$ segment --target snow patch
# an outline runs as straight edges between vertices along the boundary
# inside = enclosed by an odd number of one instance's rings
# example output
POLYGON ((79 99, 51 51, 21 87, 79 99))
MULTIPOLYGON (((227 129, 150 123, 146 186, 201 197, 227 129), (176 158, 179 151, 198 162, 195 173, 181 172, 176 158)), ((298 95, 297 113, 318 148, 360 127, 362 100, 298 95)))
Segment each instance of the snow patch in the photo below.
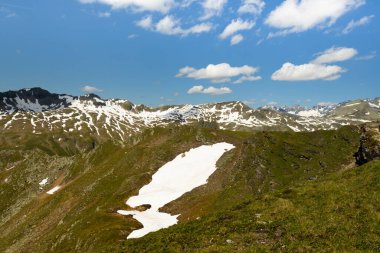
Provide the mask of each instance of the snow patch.
POLYGON ((298 112, 297 116, 298 115, 302 117, 321 117, 323 116, 318 110, 314 109, 312 110, 306 110, 298 112))
POLYGON ((47 184, 48 180, 48 178, 46 178, 42 180, 39 184, 41 186, 45 186, 47 184))
POLYGON ((358 102, 356 103, 345 105, 343 106, 345 107, 349 107, 361 104, 362 103, 358 102))
POLYGON ((61 186, 57 185, 59 186, 56 186, 47 192, 46 193, 50 195, 52 195, 53 194, 61 188, 61 186))
POLYGON ((209 177, 215 172, 217 160, 226 152, 234 148, 233 144, 223 143, 219 143, 212 145, 204 145, 179 155, 173 160, 163 166, 153 175, 151 183, 141 188, 138 195, 129 198, 126 204, 134 208, 143 205, 149 205, 152 207, 145 211, 129 211, 119 210, 118 213, 124 215, 133 215, 134 218, 143 224, 144 228, 133 231, 127 238, 139 238, 144 236, 149 233, 177 224, 179 215, 172 215, 165 213, 159 212, 159 208, 177 199, 185 193, 190 191, 199 186, 206 184, 209 177))

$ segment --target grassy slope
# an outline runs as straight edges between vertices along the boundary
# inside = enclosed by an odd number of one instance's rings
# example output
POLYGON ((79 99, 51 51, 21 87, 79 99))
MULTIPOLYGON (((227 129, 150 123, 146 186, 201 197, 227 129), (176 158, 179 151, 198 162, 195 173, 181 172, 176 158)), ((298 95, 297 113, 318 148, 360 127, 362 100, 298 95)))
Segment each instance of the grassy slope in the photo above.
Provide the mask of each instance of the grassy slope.
POLYGON ((379 207, 380 199, 380 161, 377 160, 357 168, 333 173, 322 180, 304 182, 294 186, 255 198, 218 213, 206 216, 199 219, 148 235, 144 238, 126 241, 123 250, 127 252, 256 252, 264 251, 293 252, 353 252, 357 251, 380 252, 380 211, 379 207), (229 244, 226 240, 231 240, 229 244))
MULTIPOLYGON (((63 168, 64 174, 61 180, 64 188, 51 197, 40 192, 18 212, 13 213, 11 219, 0 227, 0 251, 25 252, 32 250, 36 252, 67 252, 71 251, 92 252, 120 251, 122 243, 133 244, 137 250, 145 240, 132 242, 124 240, 133 229, 139 228, 140 224, 131 218, 121 216, 115 213, 117 209, 126 208, 124 202, 128 197, 137 193, 139 188, 150 181, 151 176, 157 169, 180 153, 199 145, 225 141, 232 143, 237 147, 223 157, 218 163, 219 169, 210 179, 207 185, 200 187, 164 208, 173 213, 181 213, 181 223, 201 217, 200 222, 204 222, 203 216, 208 215, 210 222, 219 211, 228 216, 233 208, 260 196, 285 189, 292 185, 318 178, 317 183, 352 161, 352 155, 358 149, 359 137, 358 128, 345 127, 338 131, 324 131, 313 133, 271 133, 267 132, 247 133, 220 131, 187 126, 181 127, 157 128, 133 139, 124 147, 110 143, 105 143, 91 150, 92 143, 90 139, 85 142, 61 148, 67 142, 46 145, 44 137, 19 148, 29 150, 31 145, 43 146, 48 157, 69 157, 73 162, 63 168), (83 146, 90 151, 82 152, 79 147, 83 146)), ((191 222, 186 225, 172 228, 197 232, 196 223, 191 222)), ((155 249, 165 240, 154 237, 154 242, 151 249, 155 249)), ((188 244, 188 247, 207 249, 205 245, 195 240, 196 245, 188 244)), ((10 172, 0 170, 0 179, 11 176, 10 172)), ((180 249, 182 242, 173 240, 173 249, 180 249)), ((0 184, 1 190, 11 191, 1 179, 0 184)), ((229 231, 230 227, 214 226, 219 231, 229 231)), ((238 223, 251 223, 250 218, 234 221, 238 223)), ((215 233, 206 226, 204 232, 215 233)), ((18 170, 23 171, 27 167, 19 166, 18 170)), ((253 204, 241 206, 246 209, 253 204)), ((176 231, 173 236, 182 236, 176 231)), ((225 245, 222 236, 220 245, 225 245)), ((188 235, 182 231, 183 239, 188 235)), ((210 247, 215 244, 211 239, 210 247)), ((244 235, 237 230, 237 235, 244 235)), ((39 184, 35 181, 30 183, 39 184)))

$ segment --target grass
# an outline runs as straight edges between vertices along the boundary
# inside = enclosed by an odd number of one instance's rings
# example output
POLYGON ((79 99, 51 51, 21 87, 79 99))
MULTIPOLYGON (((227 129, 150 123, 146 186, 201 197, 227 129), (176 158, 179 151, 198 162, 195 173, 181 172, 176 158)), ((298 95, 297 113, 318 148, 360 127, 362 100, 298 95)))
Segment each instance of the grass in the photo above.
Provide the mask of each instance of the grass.
MULTIPOLYGON (((15 203, 11 200, 26 192, 34 192, 22 201, 20 210, 10 212, 0 211, 8 220, 0 226, 0 251, 21 252, 113 252, 198 251, 211 252, 215 251, 282 250, 282 241, 287 245, 285 249, 306 250, 311 240, 317 240, 307 233, 307 224, 312 224, 326 200, 320 190, 330 184, 331 189, 336 186, 333 180, 338 181, 340 171, 354 160, 353 155, 358 149, 360 136, 359 127, 345 127, 337 131, 320 131, 313 133, 245 132, 219 131, 212 127, 170 126, 165 128, 155 128, 133 137, 124 146, 110 141, 94 145, 91 137, 80 139, 65 134, 50 136, 20 136, 16 133, 3 138, 0 154, 12 162, 20 160, 24 164, 17 165, 12 173, 0 169, 0 189, 5 198, 1 198, 0 207, 13 210, 15 203), (210 178, 207 184, 196 189, 164 207, 165 212, 180 213, 181 225, 154 233, 140 240, 126 240, 127 235, 141 225, 133 219, 116 214, 116 210, 126 208, 125 201, 149 181, 156 170, 179 154, 191 148, 224 141, 234 144, 236 148, 223 156, 218 162, 219 169, 210 178), (61 181, 63 188, 51 197, 38 189, 38 179, 50 174, 61 181), (13 182, 24 180, 27 175, 34 175, 25 189, 21 190, 13 182), (307 235, 312 239, 302 239, 302 243, 292 242, 291 237, 307 235), (308 209, 311 220, 299 220, 303 217, 296 214, 305 214, 308 209), (62 164, 62 166, 44 166, 40 164, 62 164), (3 183, 4 179, 9 177, 12 183, 3 183), (58 138, 66 138, 59 143, 58 138), (270 210, 275 210, 276 214, 271 214, 270 210), (13 146, 16 140, 19 147, 13 146), (147 246, 148 239, 153 241, 147 246), (68 163, 62 163, 63 157, 68 163), (230 239, 234 243, 225 243, 230 239), (310 190, 315 192, 308 196, 310 190), (255 214, 261 214, 260 219, 255 214), (276 239, 279 234, 282 239, 276 239)), ((362 189, 373 190, 378 186, 374 184, 362 189)), ((323 229, 314 225, 311 229, 323 229)), ((347 201, 352 197, 347 194, 347 201)))
POLYGON ((262 251, 293 252, 380 252, 380 210, 378 204, 380 200, 380 161, 374 161, 363 166, 346 171, 331 173, 326 179, 306 182, 243 202, 229 209, 189 222, 150 234, 143 238, 125 241, 122 251, 127 252, 258 252, 262 251))

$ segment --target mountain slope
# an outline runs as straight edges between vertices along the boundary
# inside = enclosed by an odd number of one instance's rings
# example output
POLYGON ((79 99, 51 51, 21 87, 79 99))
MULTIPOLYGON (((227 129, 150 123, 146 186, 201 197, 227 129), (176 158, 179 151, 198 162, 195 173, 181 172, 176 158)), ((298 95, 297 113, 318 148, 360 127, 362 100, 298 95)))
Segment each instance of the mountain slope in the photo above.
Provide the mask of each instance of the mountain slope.
POLYGON ((292 109, 270 108, 253 109, 240 102, 230 102, 214 104, 168 106, 153 108, 134 104, 129 101, 116 99, 104 100, 95 95, 89 95, 78 97, 64 95, 52 94, 39 88, 0 93, 0 131, 5 132, 23 132, 39 134, 47 130, 59 134, 65 133, 81 138, 89 136, 100 141, 112 139, 124 142, 132 135, 155 126, 166 126, 171 123, 182 124, 196 124, 200 122, 216 122, 221 129, 232 130, 277 130, 309 131, 335 129, 345 125, 359 124, 380 119, 380 100, 365 100, 347 103, 315 111, 298 108, 297 112, 292 109))
POLYGON ((120 251, 131 252, 327 252, 380 252, 380 237, 378 233, 380 229, 378 204, 380 200, 380 161, 377 160, 357 168, 334 173, 320 180, 304 182, 291 187, 242 202, 230 208, 211 215, 148 235, 141 239, 127 241, 120 251))
POLYGON ((51 138, 45 141, 48 136, 38 135, 32 140, 13 145, 15 138, 9 137, 1 146, 4 151, 0 153, 3 164, 0 173, 1 204, 0 251, 5 252, 69 252, 75 251, 90 252, 119 251, 129 233, 142 226, 132 218, 119 215, 115 211, 127 208, 125 201, 131 196, 136 195, 139 189, 150 181, 156 170, 179 154, 192 148, 205 144, 224 142, 232 143, 237 148, 225 154, 218 162, 218 170, 212 175, 207 184, 196 189, 164 207, 165 212, 180 214, 180 222, 182 223, 219 212, 226 212, 235 206, 254 197, 284 189, 298 183, 325 178, 328 174, 341 169, 343 165, 355 162, 353 155, 359 148, 360 130, 356 127, 345 127, 337 131, 321 131, 313 133, 273 132, 234 132, 186 126, 164 128, 154 128, 134 137, 123 147, 112 142, 92 146, 90 141, 80 144, 87 147, 87 152, 76 148, 80 143, 68 141, 65 147, 51 138), (61 187, 55 194, 49 195, 45 193, 57 185, 61 187), (40 184, 45 178, 49 178, 47 184, 40 188, 40 184))

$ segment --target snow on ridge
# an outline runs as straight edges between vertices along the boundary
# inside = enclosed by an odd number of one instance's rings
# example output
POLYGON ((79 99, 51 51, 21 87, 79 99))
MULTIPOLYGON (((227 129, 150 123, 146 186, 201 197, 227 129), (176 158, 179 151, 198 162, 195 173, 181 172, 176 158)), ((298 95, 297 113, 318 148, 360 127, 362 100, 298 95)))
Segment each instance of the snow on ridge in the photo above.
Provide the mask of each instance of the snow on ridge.
POLYGON ((310 110, 299 111, 297 114, 297 115, 303 117, 323 117, 323 113, 322 115, 317 109, 312 109, 310 110))
POLYGON ((369 105, 370 107, 380 109, 380 103, 379 101, 379 105, 377 105, 373 103, 370 103, 369 101, 369 105))
POLYGON ((355 102, 357 103, 347 104, 343 105, 343 107, 349 107, 361 104, 361 102, 355 102))
POLYGON ((41 105, 39 102, 37 98, 35 102, 33 102, 28 99, 25 101, 19 97, 17 95, 13 100, 16 104, 16 108, 22 110, 37 112, 41 112, 49 108, 47 107, 49 106, 41 105))
MULTIPOLYGON (((42 129, 47 129, 51 131, 58 129, 68 133, 82 131, 85 126, 91 133, 99 136, 104 134, 123 141, 131 134, 140 132, 144 129, 155 126, 164 126, 174 122, 181 124, 186 124, 200 120, 217 122, 221 129, 235 130, 243 128, 253 128, 278 127, 285 128, 291 125, 298 131, 313 131, 317 129, 327 129, 336 128, 348 121, 355 123, 355 118, 350 117, 340 118, 336 117, 332 118, 326 117, 333 108, 324 106, 313 107, 312 109, 302 108, 286 109, 287 113, 278 109, 272 112, 250 109, 240 102, 231 102, 212 104, 167 106, 159 108, 149 108, 133 104, 127 100, 110 99, 106 100, 88 96, 88 98, 59 95, 61 103, 49 108, 33 108, 39 112, 31 113, 19 112, 26 117, 26 121, 10 112, 0 113, 0 121, 10 115, 14 116, 3 122, 3 129, 10 129, 19 123, 25 127, 31 128, 35 134, 42 129)), ((369 105, 375 109, 376 104, 369 105)))
POLYGON ((61 100, 65 100, 67 104, 68 104, 70 105, 73 101, 74 99, 75 98, 69 95, 58 95, 59 99, 61 100))
MULTIPOLYGON (((54 109, 60 109, 64 107, 64 102, 59 103, 55 104, 53 103, 49 105, 41 105, 39 99, 32 99, 35 101, 33 101, 28 98, 22 98, 17 95, 16 96, 11 98, 3 97, 3 103, 5 106, 4 113, 11 114, 15 111, 21 110, 20 111, 39 113, 54 109)), ((63 95, 59 95, 59 98, 66 101, 66 103, 70 103, 71 102, 73 98, 70 96, 63 95)))
POLYGON ((234 148, 233 144, 225 143, 219 143, 212 145, 204 145, 193 149, 183 154, 178 155, 175 159, 162 166, 152 177, 152 181, 140 189, 139 194, 128 199, 127 204, 134 208, 143 205, 150 205, 151 207, 145 211, 131 211, 117 210, 118 213, 124 215, 131 215, 137 220, 143 224, 143 228, 133 231, 127 238, 129 239, 142 237, 149 233, 177 224, 179 215, 172 215, 160 212, 159 209, 168 203, 172 202, 193 189, 207 183, 208 178, 215 172, 217 160, 226 152, 234 148))

